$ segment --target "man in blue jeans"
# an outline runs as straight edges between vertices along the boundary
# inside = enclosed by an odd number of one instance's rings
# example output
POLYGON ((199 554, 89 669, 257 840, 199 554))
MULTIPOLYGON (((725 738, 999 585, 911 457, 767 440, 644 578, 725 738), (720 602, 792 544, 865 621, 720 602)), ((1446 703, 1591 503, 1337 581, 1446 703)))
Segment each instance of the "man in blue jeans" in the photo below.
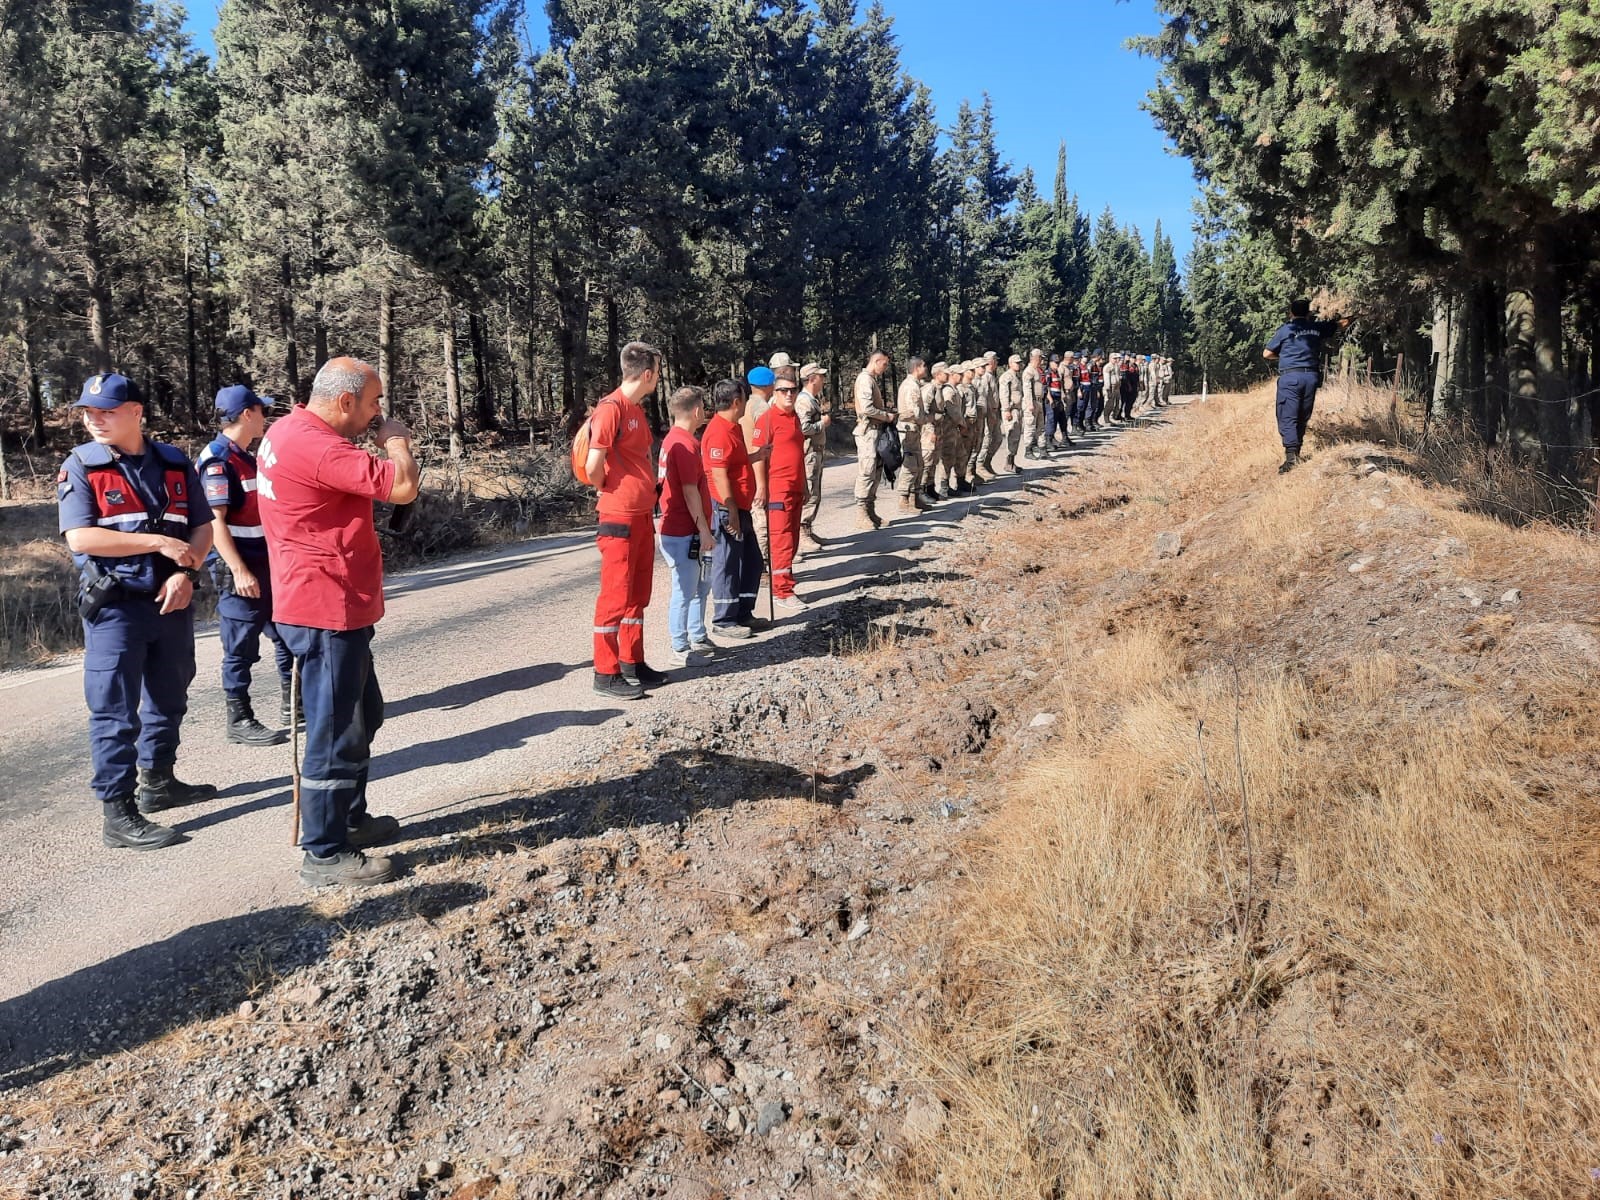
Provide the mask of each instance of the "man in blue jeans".
POLYGON ((368 813, 366 792, 372 738, 383 721, 383 705, 370 650, 375 625, 384 612, 382 558, 374 523, 373 500, 404 504, 417 497, 420 471, 412 454, 409 430, 395 418, 383 418, 375 437, 389 458, 378 458, 352 442, 379 421, 382 384, 372 367, 348 357, 327 361, 315 376, 308 405, 298 407, 272 427, 257 452, 260 505, 274 584, 273 619, 298 664, 307 735, 301 774, 301 879, 307 886, 378 884, 393 878, 393 865, 387 857, 367 857, 361 849, 393 837, 399 822, 368 813))
POLYGON ((710 523, 711 500, 695 434, 706 421, 705 394, 699 387, 682 387, 673 394, 667 406, 674 423, 663 442, 657 462, 661 517, 658 534, 661 551, 673 574, 668 613, 668 628, 673 666, 688 667, 691 653, 711 654, 714 650, 705 627, 706 576, 702 566, 713 552, 714 539, 710 523))
POLYGON ((1315 321, 1312 317, 1309 299, 1294 299, 1289 306, 1290 321, 1278 328, 1263 352, 1265 358, 1278 364, 1278 377, 1276 397, 1276 419, 1286 458, 1279 468, 1279 474, 1290 472, 1298 462, 1307 426, 1312 415, 1321 375, 1323 340, 1349 324, 1348 318, 1332 321, 1315 321))

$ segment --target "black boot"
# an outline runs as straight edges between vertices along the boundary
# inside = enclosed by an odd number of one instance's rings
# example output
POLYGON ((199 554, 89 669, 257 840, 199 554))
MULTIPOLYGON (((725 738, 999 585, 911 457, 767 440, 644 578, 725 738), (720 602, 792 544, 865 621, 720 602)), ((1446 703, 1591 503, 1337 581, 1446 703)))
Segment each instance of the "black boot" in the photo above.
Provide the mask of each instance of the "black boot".
POLYGON ((304 711, 303 696, 299 697, 299 704, 294 714, 291 714, 291 694, 292 690, 290 681, 280 680, 280 726, 287 728, 291 723, 291 716, 297 716, 300 728, 304 730, 304 711))
POLYGON ((184 840, 175 830, 147 821, 131 797, 104 803, 103 843, 108 847, 147 850, 163 848, 184 840))
POLYGON ((1285 459, 1278 469, 1278 474, 1285 474, 1292 470, 1297 464, 1299 459, 1299 452, 1297 447, 1285 447, 1285 459))
POLYGON ((668 681, 668 675, 642 662, 637 664, 622 661, 620 665, 620 672, 625 679, 648 686, 661 685, 668 681))
POLYGON ((226 738, 231 743, 262 746, 277 745, 287 740, 287 732, 267 728, 257 720, 247 696, 226 696, 225 700, 226 706, 226 738))
POLYGON ((178 780, 173 773, 173 766, 140 768, 137 805, 138 811, 147 814, 198 803, 211 799, 217 794, 216 786, 207 784, 191 785, 178 780))

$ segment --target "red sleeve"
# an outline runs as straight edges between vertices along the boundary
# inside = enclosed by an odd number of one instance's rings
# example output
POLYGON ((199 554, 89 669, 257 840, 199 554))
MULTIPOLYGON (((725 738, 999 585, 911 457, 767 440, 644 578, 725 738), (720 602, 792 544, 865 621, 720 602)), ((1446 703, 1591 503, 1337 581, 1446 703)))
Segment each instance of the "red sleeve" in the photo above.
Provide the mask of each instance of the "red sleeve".
POLYGON ((600 449, 609 451, 615 444, 621 424, 622 406, 617 403, 602 401, 589 419, 590 429, 589 445, 591 449, 600 449))
POLYGON ((702 454, 704 466, 707 472, 719 467, 725 469, 729 467, 729 447, 725 436, 719 427, 713 425, 708 427, 702 438, 702 454))
POLYGON ((667 469, 674 478, 679 489, 685 486, 699 486, 702 473, 699 457, 692 444, 677 443, 667 451, 667 469))
POLYGON ((315 477, 317 482, 333 490, 385 502, 392 493, 396 469, 392 461, 377 458, 349 442, 340 439, 329 446, 317 466, 315 477))

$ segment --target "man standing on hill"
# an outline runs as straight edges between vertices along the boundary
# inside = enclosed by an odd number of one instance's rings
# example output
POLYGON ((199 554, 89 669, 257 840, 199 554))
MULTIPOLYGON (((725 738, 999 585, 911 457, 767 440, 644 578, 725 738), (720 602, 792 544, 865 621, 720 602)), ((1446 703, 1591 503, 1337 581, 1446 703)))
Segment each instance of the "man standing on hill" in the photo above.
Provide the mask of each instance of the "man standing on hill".
POLYGON ((1022 438, 1022 415, 1026 403, 1024 386, 1022 380, 1022 361, 1020 356, 1014 353, 1009 356, 1007 370, 1000 376, 999 383, 1000 406, 1002 423, 1002 436, 1005 446, 1005 466, 1008 471, 1015 472, 1019 469, 1017 460, 1022 438))
POLYGON ((857 418, 854 433, 858 455, 859 471, 855 489, 859 529, 876 529, 883 523, 875 511, 875 501, 882 470, 876 447, 878 435, 883 426, 892 425, 897 419, 897 412, 886 404, 882 388, 882 378, 890 361, 887 352, 874 350, 856 380, 852 391, 857 418))
POLYGON ((1263 352, 1265 358, 1278 364, 1276 414, 1279 433, 1286 454, 1278 473, 1287 473, 1297 464, 1321 379, 1322 341, 1348 324, 1348 318, 1335 321, 1317 321, 1312 318, 1310 300, 1294 299, 1289 306, 1290 320, 1275 332, 1263 352))
POLYGON ((647 685, 664 683, 667 677, 644 662, 644 612, 651 599, 655 548, 653 512, 656 501, 656 472, 651 453, 653 439, 649 419, 639 403, 659 385, 661 352, 642 342, 629 342, 620 355, 622 381, 618 388, 598 402, 590 419, 590 437, 585 469, 589 482, 598 490, 597 544, 601 555, 601 584, 594 617, 594 687, 597 692, 618 699, 641 699, 647 685))
POLYGON ((308 402, 275 423, 258 452, 260 510, 272 567, 274 623, 298 663, 307 732, 301 776, 301 881, 309 886, 378 884, 394 877, 390 859, 364 856, 361 849, 392 837, 399 827, 394 818, 370 815, 366 796, 372 738, 383 722, 383 701, 370 651, 376 625, 384 611, 382 556, 374 523, 373 500, 402 504, 417 498, 420 474, 406 425, 391 417, 382 419, 375 438, 389 456, 379 459, 352 442, 380 421, 382 386, 375 370, 359 360, 335 357, 318 369, 308 402))
POLYGON ((998 357, 996 351, 985 351, 978 383, 985 414, 985 425, 974 475, 980 466, 986 479, 993 479, 997 474, 994 464, 994 459, 1001 442, 1001 415, 997 369, 998 357))

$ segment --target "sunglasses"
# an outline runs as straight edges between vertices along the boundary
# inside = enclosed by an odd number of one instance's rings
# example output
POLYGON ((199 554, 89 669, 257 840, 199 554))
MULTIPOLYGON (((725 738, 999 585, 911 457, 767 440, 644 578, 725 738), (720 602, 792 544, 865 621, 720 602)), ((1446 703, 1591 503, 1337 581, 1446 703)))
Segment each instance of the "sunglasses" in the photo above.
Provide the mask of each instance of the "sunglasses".
POLYGON ((782 385, 774 388, 774 392, 785 393, 792 393, 799 389, 793 385, 782 385))

